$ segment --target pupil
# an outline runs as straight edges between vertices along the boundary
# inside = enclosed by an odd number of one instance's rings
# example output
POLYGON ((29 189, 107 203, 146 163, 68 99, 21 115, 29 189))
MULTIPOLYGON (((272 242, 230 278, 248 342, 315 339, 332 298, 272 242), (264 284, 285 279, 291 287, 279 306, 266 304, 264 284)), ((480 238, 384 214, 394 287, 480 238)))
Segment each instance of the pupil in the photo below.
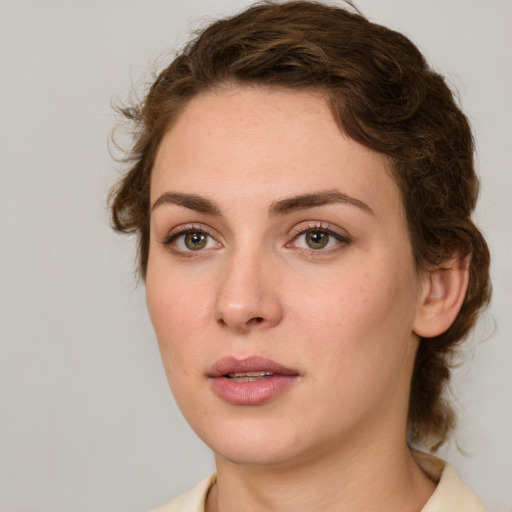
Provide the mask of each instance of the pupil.
POLYGON ((186 235, 185 240, 186 247, 192 250, 196 250, 201 249, 206 245, 206 238, 205 234, 201 233, 191 233, 186 235))
POLYGON ((310 247, 314 249, 319 249, 324 247, 327 245, 329 236, 327 233, 316 231, 307 234, 307 242, 310 247))

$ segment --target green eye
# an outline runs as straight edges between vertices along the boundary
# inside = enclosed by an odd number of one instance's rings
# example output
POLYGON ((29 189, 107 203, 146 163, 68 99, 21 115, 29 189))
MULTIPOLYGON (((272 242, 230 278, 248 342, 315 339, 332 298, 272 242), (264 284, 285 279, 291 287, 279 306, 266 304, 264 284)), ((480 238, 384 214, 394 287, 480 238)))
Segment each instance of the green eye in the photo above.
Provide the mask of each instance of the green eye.
POLYGON ((311 253, 325 254, 329 254, 350 244, 351 240, 350 238, 321 225, 317 227, 315 226, 308 227, 302 230, 287 246, 311 253))
POLYGON ((197 232, 190 232, 184 235, 184 243, 187 248, 192 251, 196 251, 202 249, 206 247, 208 241, 208 237, 205 233, 197 232))
POLYGON ((322 249, 326 247, 329 242, 331 236, 329 233, 322 231, 310 231, 305 234, 305 241, 309 248, 317 250, 318 249, 322 249))
POLYGON ((194 252, 201 252, 222 247, 209 233, 198 228, 190 228, 170 235, 163 244, 172 248, 177 253, 186 254, 190 254, 194 252))

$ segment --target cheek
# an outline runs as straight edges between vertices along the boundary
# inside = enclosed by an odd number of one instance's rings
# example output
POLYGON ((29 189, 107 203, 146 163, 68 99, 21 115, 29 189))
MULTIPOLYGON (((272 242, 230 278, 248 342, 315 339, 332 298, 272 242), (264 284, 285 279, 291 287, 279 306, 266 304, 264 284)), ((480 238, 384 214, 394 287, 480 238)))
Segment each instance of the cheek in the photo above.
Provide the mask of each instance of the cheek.
POLYGON ((153 262, 148 267, 146 282, 146 299, 150 317, 158 342, 163 362, 169 379, 175 376, 178 369, 180 373, 187 372, 187 368, 193 363, 200 360, 201 352, 204 348, 202 342, 204 335, 211 332, 212 304, 210 289, 207 279, 195 279, 185 278, 182 272, 178 269, 170 269, 168 265, 153 262))
POLYGON ((169 385, 178 404, 186 403, 195 397, 182 399, 183 389, 187 388, 184 384, 189 381, 194 369, 189 363, 197 359, 198 354, 194 354, 194 344, 188 333, 195 331, 194 327, 190 325, 186 315, 191 309, 183 298, 183 294, 178 293, 177 283, 173 280, 163 279, 161 274, 154 278, 154 274, 148 272, 146 283, 146 298, 149 313, 158 343, 161 357, 169 385))
POLYGON ((147 305, 150 317, 159 345, 163 360, 167 371, 167 367, 174 359, 174 354, 179 352, 179 342, 182 338, 182 333, 186 331, 186 320, 183 315, 187 310, 186 306, 180 296, 177 285, 171 277, 171 279, 161 272, 157 272, 152 269, 148 269, 146 284, 146 297, 147 305))
POLYGON ((165 261, 165 257, 150 254, 146 280, 146 299, 151 321, 160 341, 160 334, 171 333, 185 327, 186 321, 185 314, 190 311, 191 296, 195 296, 195 280, 184 280, 179 270, 165 261))
POLYGON ((410 277, 407 273, 397 273, 388 268, 375 266, 376 273, 353 272, 346 273, 336 286, 333 281, 323 294, 310 294, 310 309, 306 304, 299 314, 303 320, 301 335, 307 336, 312 374, 322 382, 325 397, 343 418, 347 414, 357 416, 372 408, 371 404, 388 403, 387 397, 405 390, 415 353, 412 330, 414 311, 410 277), (316 373, 314 368, 322 368, 321 374, 316 373))
POLYGON ((296 288, 293 296, 306 298, 300 301, 295 301, 297 308, 294 316, 315 343, 328 343, 332 351, 345 356, 342 360, 386 357, 395 349, 401 352, 411 336, 415 310, 414 275, 408 268, 396 271, 396 266, 374 261, 370 266, 358 269, 356 265, 347 270, 331 276, 313 287, 307 285, 299 292, 296 288))
POLYGON ((295 289, 295 297, 299 296, 305 298, 300 302, 296 299, 291 299, 297 304, 301 304, 301 315, 306 323, 321 325, 331 324, 348 326, 356 323, 358 319, 365 318, 369 322, 373 317, 383 315, 385 311, 391 304, 391 300, 394 294, 393 283, 380 278, 378 274, 371 275, 360 272, 356 269, 332 275, 321 281, 316 281, 312 287, 309 283, 305 283, 300 293, 295 289))

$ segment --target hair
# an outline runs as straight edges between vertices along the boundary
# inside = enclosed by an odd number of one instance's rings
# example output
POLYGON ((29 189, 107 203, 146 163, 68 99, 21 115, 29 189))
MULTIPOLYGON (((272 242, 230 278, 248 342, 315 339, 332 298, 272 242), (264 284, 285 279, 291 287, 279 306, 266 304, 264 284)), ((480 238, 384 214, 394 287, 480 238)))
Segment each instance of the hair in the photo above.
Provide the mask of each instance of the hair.
POLYGON ((109 198, 113 227, 117 232, 137 234, 139 271, 144 279, 148 260, 150 211, 149 203, 151 171, 161 139, 190 100, 200 94, 226 84, 279 87, 323 92, 337 124, 343 132, 356 141, 388 157, 392 165, 392 172, 403 198, 414 260, 418 269, 440 268, 452 257, 470 258, 468 290, 458 316, 448 330, 438 336, 420 341, 412 377, 408 418, 408 437, 410 441, 435 448, 444 442, 454 425, 455 415, 444 395, 456 349, 475 323, 479 313, 490 299, 489 252, 485 240, 471 218, 477 199, 479 184, 474 168, 472 136, 468 121, 456 103, 442 76, 431 69, 415 45, 404 35, 369 21, 359 12, 309 1, 293 1, 284 3, 261 2, 234 16, 217 21, 198 33, 159 75, 141 105, 123 108, 122 112, 135 126, 134 143, 127 159, 129 167, 111 191, 109 198))

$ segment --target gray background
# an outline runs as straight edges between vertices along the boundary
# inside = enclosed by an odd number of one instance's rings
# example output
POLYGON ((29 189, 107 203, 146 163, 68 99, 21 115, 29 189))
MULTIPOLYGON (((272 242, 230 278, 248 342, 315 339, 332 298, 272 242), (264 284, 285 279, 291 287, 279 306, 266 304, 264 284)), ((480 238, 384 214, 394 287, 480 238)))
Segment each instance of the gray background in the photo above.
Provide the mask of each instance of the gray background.
MULTIPOLYGON (((109 0, 99 1, 43 0, 0 0, 0 260, 0 512, 47 512, 140 511, 155 507, 190 486, 213 469, 213 458, 181 418, 169 392, 145 308, 143 290, 133 277, 133 242, 109 232, 105 203, 106 191, 117 175, 107 148, 107 137, 116 120, 109 105, 112 99, 128 97, 132 83, 143 89, 155 61, 166 62, 166 53, 183 43, 198 18, 203 22, 211 15, 228 14, 250 3, 242 0, 109 0)), ((461 411, 461 423, 454 440, 443 452, 492 512, 512 511, 512 347, 511 236, 512 2, 508 0, 359 0, 357 4, 369 18, 406 32, 458 91, 475 130, 483 191, 477 217, 493 251, 494 302, 466 352, 467 364, 457 371, 453 388, 461 411)))

